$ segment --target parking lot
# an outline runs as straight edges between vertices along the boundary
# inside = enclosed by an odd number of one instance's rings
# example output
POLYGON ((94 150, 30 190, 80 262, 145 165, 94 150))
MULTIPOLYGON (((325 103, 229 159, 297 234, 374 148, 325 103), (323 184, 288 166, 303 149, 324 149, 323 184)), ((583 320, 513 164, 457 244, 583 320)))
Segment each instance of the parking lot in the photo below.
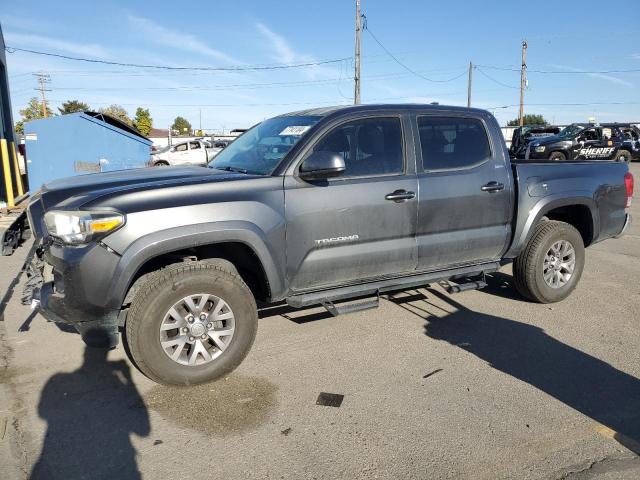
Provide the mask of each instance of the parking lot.
MULTIPOLYGON (((638 306, 640 302, 640 225, 636 222, 625 237, 589 247, 584 275, 575 293, 560 304, 544 305, 525 302, 513 289, 508 265, 489 279, 489 288, 450 296, 438 285, 385 296, 379 309, 333 318, 320 309, 295 311, 283 305, 262 310, 258 338, 246 361, 225 380, 190 388, 171 388, 153 384, 129 364, 122 346, 110 352, 85 348, 78 335, 47 322, 19 302, 23 280, 17 277, 29 245, 0 260, 3 320, 0 325, 0 462, 5 478, 89 478, 181 478, 633 478, 640 476, 640 338, 638 306), (339 407, 316 405, 321 392, 345 395, 339 407)), ((640 220, 640 203, 635 201, 630 212, 640 220)), ((636 178, 640 178, 640 163, 630 166, 636 178)))

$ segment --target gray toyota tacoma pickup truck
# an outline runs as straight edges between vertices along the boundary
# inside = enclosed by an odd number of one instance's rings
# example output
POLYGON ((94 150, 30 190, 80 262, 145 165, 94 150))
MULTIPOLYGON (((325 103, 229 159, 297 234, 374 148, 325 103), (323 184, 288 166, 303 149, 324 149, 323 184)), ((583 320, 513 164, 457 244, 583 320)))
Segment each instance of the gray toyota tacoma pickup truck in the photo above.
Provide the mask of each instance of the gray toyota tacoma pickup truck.
POLYGON ((625 232, 634 181, 624 162, 511 162, 500 128, 487 111, 435 105, 369 105, 299 111, 266 120, 243 134, 206 167, 143 169, 87 175, 50 182, 33 196, 27 214, 37 243, 33 272, 44 280, 34 290, 34 300, 47 320, 73 324, 88 344, 116 345, 120 331, 130 360, 149 378, 165 384, 194 384, 218 378, 233 370, 247 354, 255 338, 258 321, 257 304, 284 302, 293 307, 325 306, 333 315, 375 306, 379 294, 449 279, 452 292, 485 286, 484 275, 512 261, 516 288, 525 297, 536 302, 554 302, 566 298, 578 283, 585 264, 585 247, 625 232))

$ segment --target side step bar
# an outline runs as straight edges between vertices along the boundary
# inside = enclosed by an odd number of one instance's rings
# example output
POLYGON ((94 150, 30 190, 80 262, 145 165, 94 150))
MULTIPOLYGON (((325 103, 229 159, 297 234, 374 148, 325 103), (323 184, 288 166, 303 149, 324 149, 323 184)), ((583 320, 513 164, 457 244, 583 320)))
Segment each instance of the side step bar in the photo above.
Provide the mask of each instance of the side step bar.
POLYGON ((339 306, 335 306, 333 302, 329 300, 322 303, 322 306, 332 315, 336 317, 342 314, 346 314, 350 313, 378 308, 379 306, 379 296, 377 296, 372 299, 367 300, 339 306))
MULTIPOLYGON (((496 272, 500 267, 499 262, 490 262, 482 264, 446 270, 388 279, 367 283, 314 292, 298 294, 286 298, 287 304, 295 308, 316 305, 322 305, 326 303, 353 298, 371 296, 392 291, 418 287, 429 283, 460 276, 474 277, 484 273, 496 272)), ((348 308, 344 306, 339 308, 348 308)))
POLYGON ((471 290, 481 289, 487 286, 487 284, 484 279, 484 274, 482 280, 472 281, 467 282, 459 284, 452 285, 448 285, 446 288, 447 293, 452 294, 458 293, 466 291, 471 290))

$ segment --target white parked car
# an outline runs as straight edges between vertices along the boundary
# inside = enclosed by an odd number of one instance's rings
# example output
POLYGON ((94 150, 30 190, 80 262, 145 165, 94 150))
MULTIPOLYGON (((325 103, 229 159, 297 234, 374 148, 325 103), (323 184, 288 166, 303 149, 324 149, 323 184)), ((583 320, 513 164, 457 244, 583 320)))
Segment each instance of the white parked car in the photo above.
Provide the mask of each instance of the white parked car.
POLYGON ((203 140, 193 140, 185 142, 179 143, 154 152, 151 156, 150 163, 151 166, 187 165, 199 165, 204 166, 222 150, 221 148, 212 148, 209 143, 203 140))

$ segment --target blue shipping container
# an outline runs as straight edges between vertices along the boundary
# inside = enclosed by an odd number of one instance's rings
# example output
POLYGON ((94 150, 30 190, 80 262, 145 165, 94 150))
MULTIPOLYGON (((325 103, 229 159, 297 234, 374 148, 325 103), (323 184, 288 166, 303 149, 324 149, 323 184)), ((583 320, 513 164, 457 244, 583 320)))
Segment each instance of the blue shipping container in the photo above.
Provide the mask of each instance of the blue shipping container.
POLYGON ((82 112, 36 120, 26 123, 24 128, 25 136, 29 191, 34 192, 40 189, 43 184, 52 180, 82 174, 145 167, 150 158, 150 147, 152 142, 131 127, 118 120, 103 114, 91 112, 82 112))

